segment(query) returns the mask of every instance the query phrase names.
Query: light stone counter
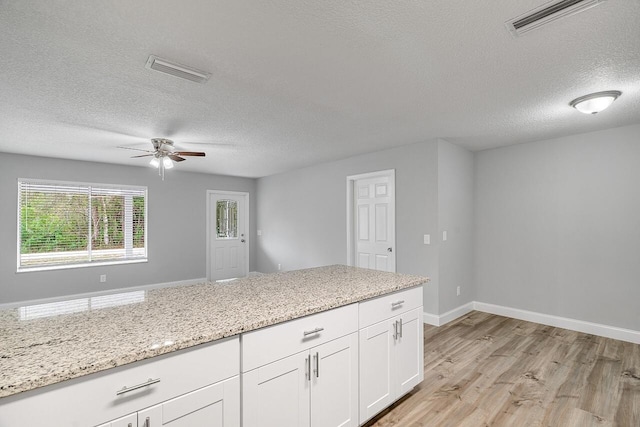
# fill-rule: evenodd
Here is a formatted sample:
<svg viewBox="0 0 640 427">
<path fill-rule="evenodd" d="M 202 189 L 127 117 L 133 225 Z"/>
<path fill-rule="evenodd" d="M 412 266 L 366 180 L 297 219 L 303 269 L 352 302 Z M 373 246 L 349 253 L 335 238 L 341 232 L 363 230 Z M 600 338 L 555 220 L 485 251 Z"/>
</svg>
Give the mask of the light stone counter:
<svg viewBox="0 0 640 427">
<path fill-rule="evenodd" d="M 427 282 L 429 278 L 396 274 L 336 265 L 303 270 L 256 276 L 223 283 L 206 283 L 123 293 L 5 310 L 0 311 L 0 397 L 6 396 L 223 338 L 415 286 Z"/>
</svg>

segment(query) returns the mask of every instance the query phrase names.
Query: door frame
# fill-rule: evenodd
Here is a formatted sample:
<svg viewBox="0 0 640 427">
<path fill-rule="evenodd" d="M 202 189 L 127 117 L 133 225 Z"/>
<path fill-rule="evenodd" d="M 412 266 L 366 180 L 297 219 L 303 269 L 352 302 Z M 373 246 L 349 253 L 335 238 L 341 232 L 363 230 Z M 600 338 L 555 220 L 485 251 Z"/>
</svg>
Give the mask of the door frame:
<svg viewBox="0 0 640 427">
<path fill-rule="evenodd" d="M 346 216 L 347 220 L 347 266 L 354 266 L 356 257 L 355 254 L 356 247 L 355 238 L 356 238 L 354 208 L 355 201 L 354 192 L 354 184 L 356 180 L 380 177 L 387 177 L 389 180 L 389 184 L 393 189 L 390 203 L 393 205 L 394 213 L 394 231 L 393 246 L 394 250 L 392 253 L 394 260 L 394 271 L 397 271 L 397 259 L 396 255 L 397 251 L 396 238 L 396 225 L 395 221 L 396 197 L 395 174 L 395 169 L 388 169 L 379 171 L 347 176 L 346 180 L 347 192 Z"/>
<path fill-rule="evenodd" d="M 250 201 L 249 192 L 245 192 L 222 190 L 207 190 L 206 193 L 206 277 L 208 281 L 211 281 L 211 266 L 212 222 L 216 218 L 212 218 L 212 214 L 215 215 L 215 209 L 212 209 L 211 202 L 211 196 L 215 194 L 239 196 L 244 198 L 246 212 L 245 213 L 244 226 L 246 239 L 245 252 L 245 270 L 247 275 L 250 271 L 249 267 L 250 263 L 250 243 L 251 243 L 249 230 L 250 218 Z"/>
</svg>

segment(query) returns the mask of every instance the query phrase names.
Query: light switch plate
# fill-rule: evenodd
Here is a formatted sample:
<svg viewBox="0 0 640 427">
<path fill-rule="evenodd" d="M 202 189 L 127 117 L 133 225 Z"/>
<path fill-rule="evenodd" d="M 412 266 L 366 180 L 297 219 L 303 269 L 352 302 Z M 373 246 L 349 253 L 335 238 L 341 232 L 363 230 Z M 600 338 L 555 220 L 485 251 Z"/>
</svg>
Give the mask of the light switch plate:
<svg viewBox="0 0 640 427">
<path fill-rule="evenodd" d="M 426 245 L 430 245 L 430 236 L 429 234 L 425 234 L 424 237 L 424 244 Z"/>
<path fill-rule="evenodd" d="M 443 241 L 446 241 L 447 239 L 447 231 L 443 231 L 442 238 Z"/>
</svg>

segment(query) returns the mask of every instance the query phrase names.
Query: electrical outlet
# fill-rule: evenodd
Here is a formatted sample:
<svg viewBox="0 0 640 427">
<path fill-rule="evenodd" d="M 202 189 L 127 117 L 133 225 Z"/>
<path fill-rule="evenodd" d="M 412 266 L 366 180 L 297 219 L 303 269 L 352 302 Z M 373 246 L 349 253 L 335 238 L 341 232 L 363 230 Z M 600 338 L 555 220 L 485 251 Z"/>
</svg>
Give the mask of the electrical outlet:
<svg viewBox="0 0 640 427">
<path fill-rule="evenodd" d="M 447 231 L 443 231 L 442 236 L 442 240 L 445 241 L 447 240 Z"/>
<path fill-rule="evenodd" d="M 430 236 L 429 234 L 425 234 L 423 237 L 424 241 L 423 239 L 425 245 L 429 245 L 430 243 Z"/>
<path fill-rule="evenodd" d="M 100 274 L 100 281 L 101 283 L 105 283 L 107 280 L 107 276 L 106 274 L 102 274 L 101 276 Z"/>
<path fill-rule="evenodd" d="M 456 289 L 457 295 L 458 296 L 460 296 L 461 292 L 461 290 L 460 286 L 457 286 L 457 291 Z"/>
<path fill-rule="evenodd" d="M 257 230 L 257 234 L 258 236 L 262 236 L 262 230 Z"/>
<path fill-rule="evenodd" d="M 281 264 L 278 264 L 278 271 L 282 270 L 281 269 Z"/>
</svg>

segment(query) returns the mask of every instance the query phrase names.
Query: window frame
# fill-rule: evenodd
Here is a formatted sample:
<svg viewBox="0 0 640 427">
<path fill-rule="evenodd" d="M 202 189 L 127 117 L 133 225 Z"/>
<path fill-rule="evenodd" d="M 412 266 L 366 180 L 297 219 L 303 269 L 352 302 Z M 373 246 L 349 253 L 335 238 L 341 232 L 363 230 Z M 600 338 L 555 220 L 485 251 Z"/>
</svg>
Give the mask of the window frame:
<svg viewBox="0 0 640 427">
<path fill-rule="evenodd" d="M 16 245 L 16 272 L 19 273 L 54 270 L 69 269 L 98 266 L 143 263 L 148 262 L 148 187 L 132 185 L 84 182 L 42 179 L 28 178 L 17 178 L 17 215 L 16 222 L 17 228 L 16 232 L 17 236 Z M 109 260 L 102 260 L 62 264 L 31 266 L 21 266 L 21 249 L 22 245 L 21 226 L 22 219 L 21 210 L 22 188 L 22 184 L 35 185 L 68 186 L 87 187 L 87 195 L 90 200 L 93 195 L 92 188 L 101 189 L 109 189 L 125 191 L 129 191 L 133 190 L 142 192 L 144 196 L 144 255 L 136 258 L 128 258 Z M 91 235 L 88 236 L 89 247 L 88 252 L 92 253 L 91 244 Z M 91 222 L 91 217 L 87 219 Z"/>
</svg>

